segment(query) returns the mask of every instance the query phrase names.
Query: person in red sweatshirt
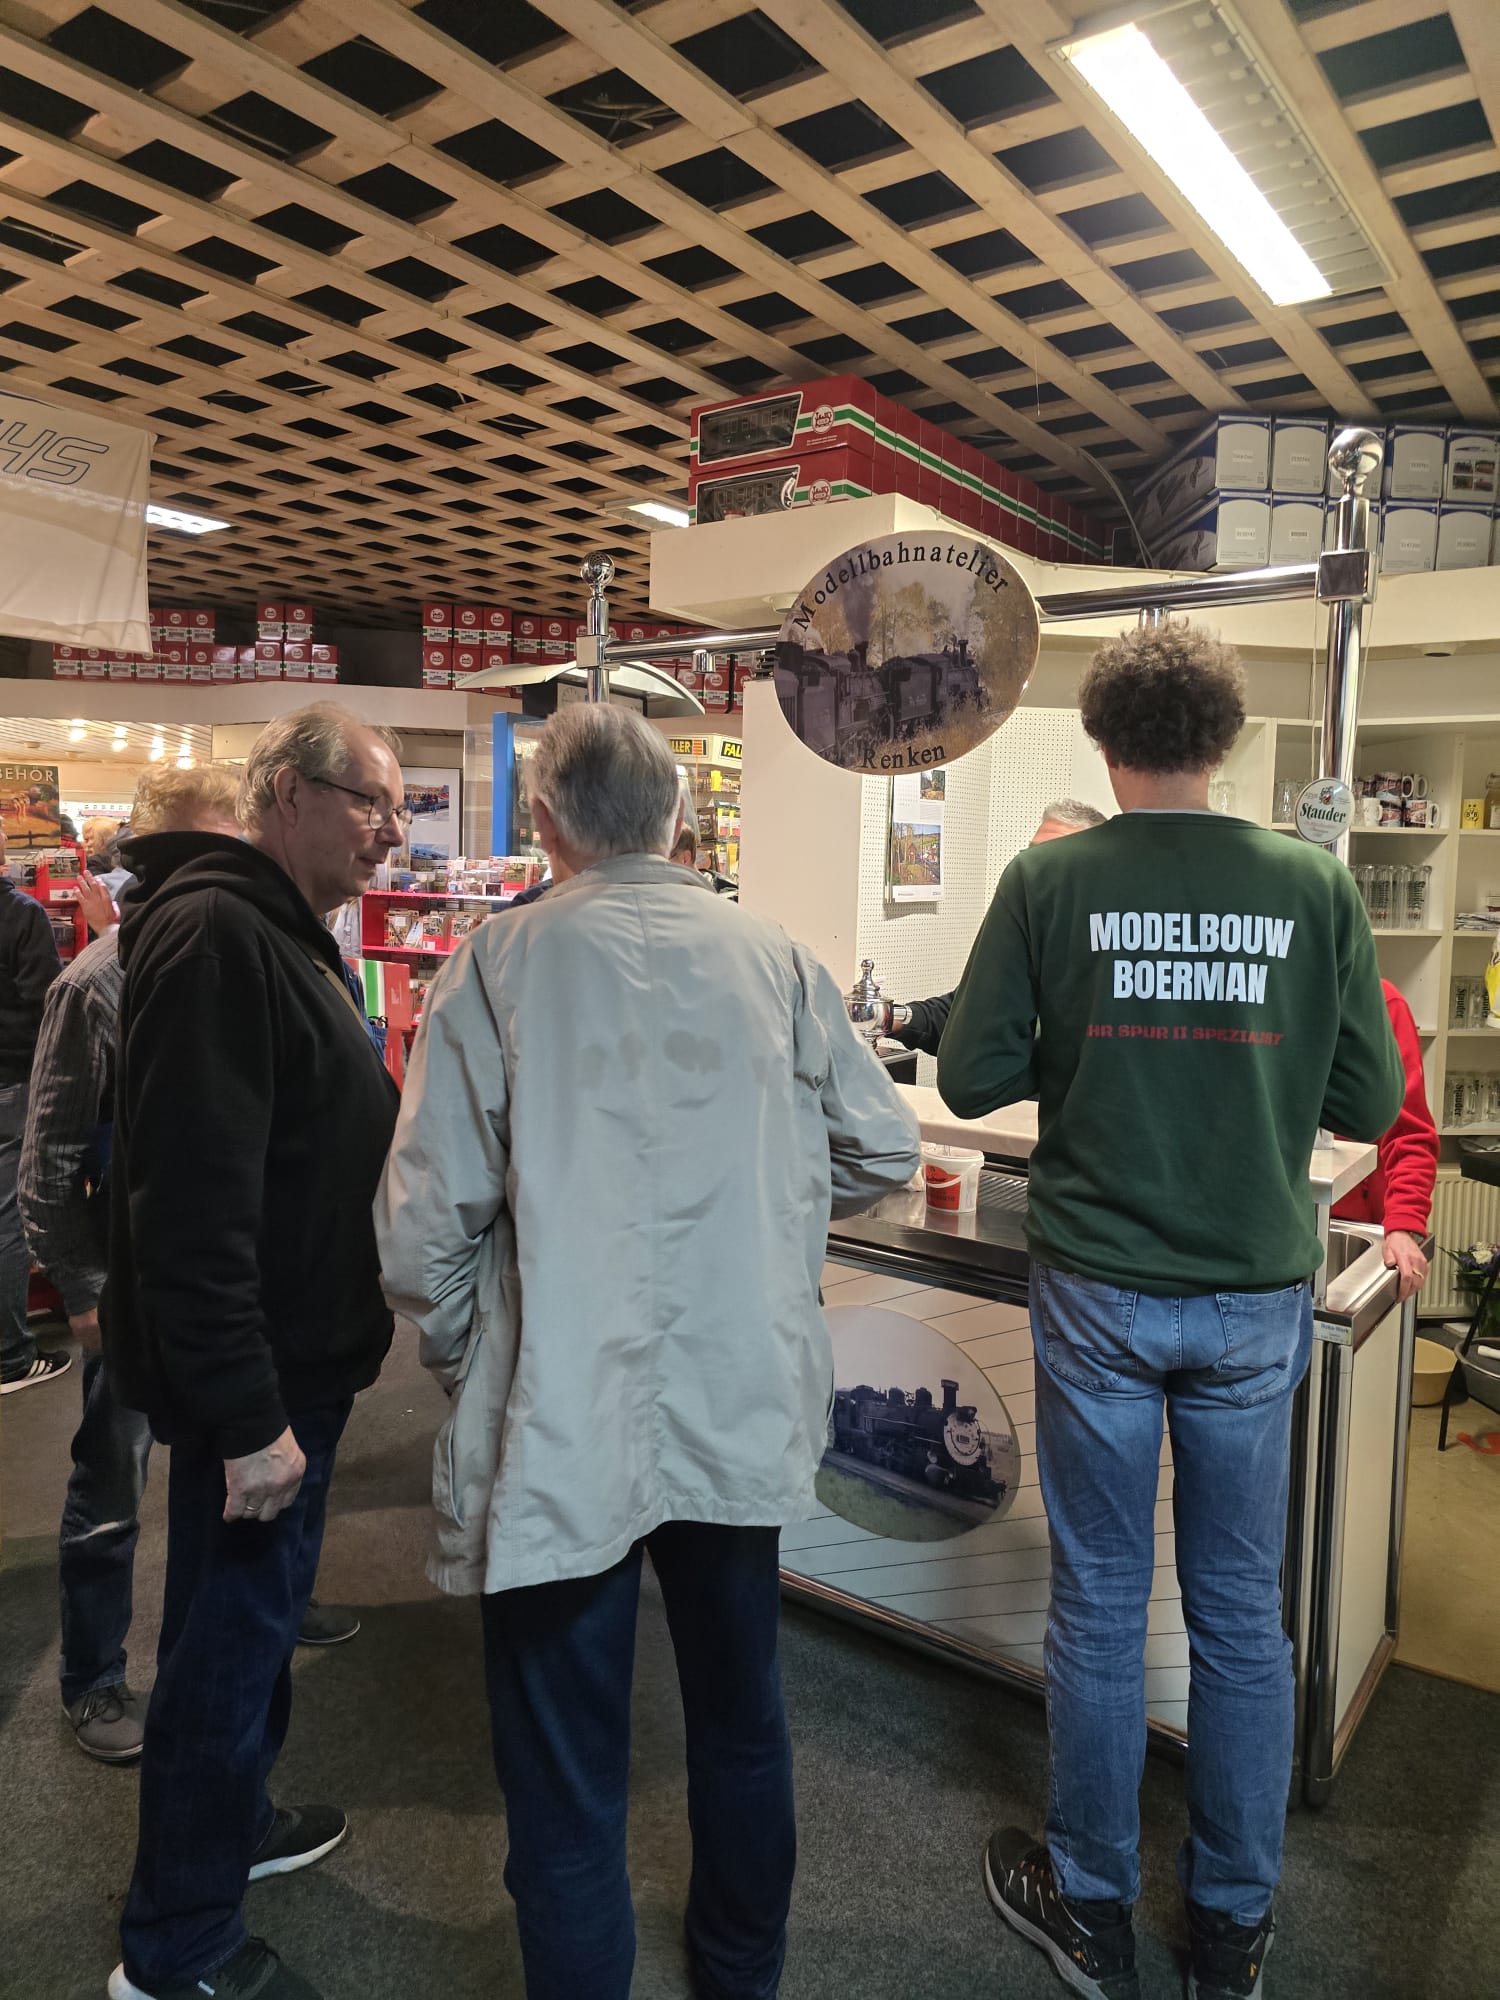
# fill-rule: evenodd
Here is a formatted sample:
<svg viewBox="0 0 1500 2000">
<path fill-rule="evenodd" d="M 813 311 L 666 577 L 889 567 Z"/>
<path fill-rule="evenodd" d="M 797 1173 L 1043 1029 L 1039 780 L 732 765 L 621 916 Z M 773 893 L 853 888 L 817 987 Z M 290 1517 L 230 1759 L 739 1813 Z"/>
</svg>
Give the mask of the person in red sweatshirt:
<svg viewBox="0 0 1500 2000">
<path fill-rule="evenodd" d="M 1394 1123 L 1379 1142 L 1377 1170 L 1334 1207 L 1335 1218 L 1381 1225 L 1385 1231 L 1384 1262 L 1401 1273 L 1400 1300 L 1419 1292 L 1429 1269 L 1420 1241 L 1428 1229 L 1439 1154 L 1439 1136 L 1426 1097 L 1423 1063 L 1418 1031 L 1408 1003 L 1389 979 L 1381 982 L 1407 1082 L 1402 1107 Z"/>
</svg>

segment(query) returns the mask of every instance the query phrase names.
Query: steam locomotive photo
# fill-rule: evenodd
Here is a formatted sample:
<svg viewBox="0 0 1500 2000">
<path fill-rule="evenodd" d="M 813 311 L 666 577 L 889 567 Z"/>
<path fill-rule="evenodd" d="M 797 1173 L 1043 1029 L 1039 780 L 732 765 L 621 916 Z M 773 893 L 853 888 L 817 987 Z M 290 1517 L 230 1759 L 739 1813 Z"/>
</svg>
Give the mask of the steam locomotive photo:
<svg viewBox="0 0 1500 2000">
<path fill-rule="evenodd" d="M 936 1407 L 930 1390 L 924 1386 L 909 1394 L 895 1385 L 882 1391 L 864 1383 L 849 1390 L 835 1390 L 829 1437 L 830 1454 L 843 1455 L 942 1492 L 990 1507 L 998 1507 L 1005 1498 L 1007 1483 L 994 1477 L 990 1438 L 978 1420 L 974 1404 L 959 1405 L 957 1381 L 942 1379 L 942 1409 Z"/>
<path fill-rule="evenodd" d="M 783 713 L 802 742 L 829 761 L 857 767 L 869 754 L 943 727 L 967 709 L 980 713 L 989 705 L 989 694 L 971 657 L 968 640 L 951 636 L 942 651 L 891 657 L 875 668 L 868 663 L 868 642 L 857 642 L 850 651 L 831 654 L 784 646 L 778 649 L 776 687 Z"/>
</svg>

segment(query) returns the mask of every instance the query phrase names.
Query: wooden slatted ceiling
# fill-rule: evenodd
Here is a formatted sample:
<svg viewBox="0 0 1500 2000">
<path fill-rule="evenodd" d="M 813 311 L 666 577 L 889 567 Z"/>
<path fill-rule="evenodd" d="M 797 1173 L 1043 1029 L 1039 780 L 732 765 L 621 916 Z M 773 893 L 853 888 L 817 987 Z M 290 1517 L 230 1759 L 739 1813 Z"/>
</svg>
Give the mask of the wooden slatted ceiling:
<svg viewBox="0 0 1500 2000">
<path fill-rule="evenodd" d="M 1311 124 L 1393 274 L 1385 289 L 1304 309 L 1273 309 L 1045 49 L 1075 18 L 1056 0 L 133 0 L 0 0 L 0 382 L 156 431 L 154 498 L 230 520 L 227 535 L 153 540 L 156 589 L 241 610 L 274 583 L 343 621 L 405 622 L 429 592 L 555 611 L 577 603 L 576 562 L 602 540 L 617 553 L 619 610 L 646 611 L 646 536 L 610 512 L 629 498 L 682 496 L 692 404 L 826 373 L 855 372 L 1049 486 L 1109 512 L 1108 474 L 1126 479 L 1215 409 L 1494 420 L 1500 361 L 1500 15 L 1493 0 L 1238 1 L 1290 101 Z"/>
</svg>

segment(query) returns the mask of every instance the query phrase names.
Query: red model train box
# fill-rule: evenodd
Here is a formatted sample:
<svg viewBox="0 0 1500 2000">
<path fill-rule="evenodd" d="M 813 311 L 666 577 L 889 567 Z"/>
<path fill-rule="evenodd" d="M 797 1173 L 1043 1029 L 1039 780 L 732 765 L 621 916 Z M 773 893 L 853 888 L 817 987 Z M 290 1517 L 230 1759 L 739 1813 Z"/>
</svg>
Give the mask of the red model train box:
<svg viewBox="0 0 1500 2000">
<path fill-rule="evenodd" d="M 282 601 L 257 601 L 256 614 L 258 624 L 282 624 L 286 615 Z"/>
<path fill-rule="evenodd" d="M 315 641 L 310 643 L 310 660 L 313 665 L 326 664 L 336 665 L 338 660 L 338 649 L 336 645 Z"/>
<path fill-rule="evenodd" d="M 456 604 L 453 608 L 453 623 L 455 637 L 481 634 L 485 627 L 486 607 L 476 604 Z"/>
<path fill-rule="evenodd" d="M 481 650 L 481 660 L 482 670 L 487 672 L 512 664 L 512 647 L 508 638 L 502 643 L 485 643 Z"/>
<path fill-rule="evenodd" d="M 511 612 L 508 606 L 491 605 L 484 607 L 484 629 L 487 639 L 500 640 L 508 640 L 512 630 Z"/>
<path fill-rule="evenodd" d="M 456 639 L 452 648 L 452 672 L 455 679 L 479 672 L 483 663 L 482 645 L 477 635 L 472 641 Z"/>
<path fill-rule="evenodd" d="M 453 607 L 451 603 L 436 601 L 424 601 L 422 605 L 422 619 L 424 635 L 429 638 L 451 638 L 453 626 Z"/>
<path fill-rule="evenodd" d="M 787 389 L 700 406 L 691 413 L 690 464 L 697 470 L 859 445 L 873 457 L 877 429 L 890 429 L 889 405 L 867 381 L 852 375 L 810 381 Z"/>
</svg>

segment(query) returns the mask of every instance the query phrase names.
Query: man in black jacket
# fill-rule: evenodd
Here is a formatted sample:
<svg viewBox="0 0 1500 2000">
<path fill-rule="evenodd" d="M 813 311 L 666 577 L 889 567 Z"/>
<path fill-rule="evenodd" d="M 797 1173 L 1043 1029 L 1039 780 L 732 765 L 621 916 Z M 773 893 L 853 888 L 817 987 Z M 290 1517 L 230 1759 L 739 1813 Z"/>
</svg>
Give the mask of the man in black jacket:
<svg viewBox="0 0 1500 2000">
<path fill-rule="evenodd" d="M 17 1200 L 18 1171 L 28 1104 L 29 1082 L 47 991 L 62 968 L 49 917 L 33 898 L 21 892 L 0 872 L 0 1393 L 8 1394 L 54 1378 L 70 1366 L 69 1355 L 39 1354 L 26 1324 L 31 1264 Z M 0 869 L 5 861 L 5 839 L 0 830 Z"/>
<path fill-rule="evenodd" d="M 318 2000 L 313 1988 L 246 1932 L 240 1908 L 246 1881 L 303 1867 L 339 1844 L 347 1823 L 335 1807 L 275 1810 L 265 1787 L 288 1726 L 291 1654 L 316 1571 L 335 1450 L 355 1393 L 375 1380 L 392 1334 L 381 1292 L 370 1207 L 394 1125 L 397 1095 L 342 976 L 336 945 L 318 914 L 363 891 L 400 837 L 401 774 L 391 737 L 330 704 L 317 704 L 267 726 L 248 759 L 240 808 L 248 839 L 184 835 L 192 850 L 143 907 L 126 912 L 119 947 L 124 974 L 117 1055 L 109 1278 L 101 1314 L 106 1355 L 122 1401 L 148 1413 L 155 1436 L 171 1446 L 167 1565 L 161 1638 L 141 1764 L 140 1836 L 110 2000 Z"/>
</svg>

